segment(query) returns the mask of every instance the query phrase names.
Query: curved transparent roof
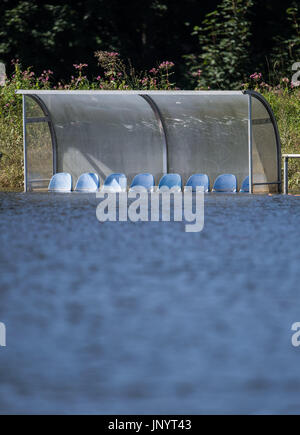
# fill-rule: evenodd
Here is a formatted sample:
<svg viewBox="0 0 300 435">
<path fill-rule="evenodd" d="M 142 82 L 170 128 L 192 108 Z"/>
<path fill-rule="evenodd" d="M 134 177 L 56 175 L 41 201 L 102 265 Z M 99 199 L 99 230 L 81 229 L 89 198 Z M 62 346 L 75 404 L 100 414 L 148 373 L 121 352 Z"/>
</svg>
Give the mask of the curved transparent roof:
<svg viewBox="0 0 300 435">
<path fill-rule="evenodd" d="M 186 180 L 193 173 L 205 173 L 214 179 L 222 173 L 234 173 L 242 183 L 241 178 L 247 174 L 248 168 L 248 143 L 247 139 L 248 103 L 247 97 L 241 93 L 237 95 L 222 95 L 216 94 L 200 96 L 196 95 L 160 96 L 153 96 L 153 99 L 159 108 L 165 123 L 168 141 L 168 152 L 169 172 L 179 172 Z"/>
<path fill-rule="evenodd" d="M 147 102 L 138 95 L 127 96 L 105 95 L 46 95 L 41 98 L 49 110 L 54 127 L 58 144 L 57 149 L 58 171 L 70 172 L 75 178 L 84 172 L 97 172 L 103 180 L 113 172 L 123 172 L 131 179 L 138 172 L 150 172 L 157 177 L 164 172 L 164 163 L 163 159 L 164 147 L 163 133 L 159 127 L 155 114 Z"/>
<path fill-rule="evenodd" d="M 272 183 L 277 188 L 280 181 L 280 146 L 276 123 L 271 110 L 265 101 L 254 92 L 245 93 L 241 91 L 32 91 L 17 91 L 33 97 L 42 108 L 53 131 L 53 150 L 57 172 L 70 172 L 75 180 L 82 172 L 97 172 L 103 181 L 111 172 L 122 172 L 126 174 L 130 182 L 136 173 L 149 172 L 154 175 L 156 184 L 165 172 L 174 172 L 182 174 L 184 184 L 192 173 L 206 173 L 212 182 L 221 173 L 231 173 L 237 176 L 239 187 L 249 172 L 249 122 L 252 130 L 253 183 L 257 185 L 257 190 L 266 190 L 267 183 Z M 31 100 L 26 117 L 39 116 L 39 108 L 33 109 Z M 249 113 L 249 94 L 252 101 L 252 117 Z"/>
</svg>

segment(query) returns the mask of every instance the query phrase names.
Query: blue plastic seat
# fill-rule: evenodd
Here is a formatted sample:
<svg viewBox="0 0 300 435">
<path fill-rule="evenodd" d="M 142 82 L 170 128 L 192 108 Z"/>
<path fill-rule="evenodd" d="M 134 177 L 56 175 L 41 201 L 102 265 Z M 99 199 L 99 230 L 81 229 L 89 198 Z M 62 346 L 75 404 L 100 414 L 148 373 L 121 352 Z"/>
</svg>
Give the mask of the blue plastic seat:
<svg viewBox="0 0 300 435">
<path fill-rule="evenodd" d="M 98 174 L 92 173 L 84 173 L 82 174 L 81 174 L 77 181 L 75 188 L 75 191 L 80 192 L 96 192 L 99 188 L 100 183 Z"/>
<path fill-rule="evenodd" d="M 237 191 L 237 180 L 234 174 L 223 174 L 218 176 L 214 183 L 213 190 L 213 192 L 231 192 L 233 193 Z"/>
<path fill-rule="evenodd" d="M 196 191 L 196 187 L 201 186 L 204 188 L 204 192 L 208 192 L 210 190 L 210 186 L 209 177 L 205 174 L 192 174 L 187 181 L 186 186 L 188 187 L 192 187 L 192 191 L 194 192 Z"/>
<path fill-rule="evenodd" d="M 131 184 L 130 189 L 131 191 L 138 190 L 139 190 L 140 187 L 146 188 L 148 192 L 149 191 L 153 191 L 154 185 L 154 178 L 152 174 L 148 173 L 143 173 L 135 176 Z"/>
<path fill-rule="evenodd" d="M 242 193 L 249 193 L 249 176 L 248 176 L 243 180 L 240 191 Z"/>
<path fill-rule="evenodd" d="M 57 173 L 53 175 L 49 183 L 48 190 L 48 191 L 57 192 L 70 192 L 72 189 L 72 176 L 68 173 L 63 172 L 61 173 Z"/>
<path fill-rule="evenodd" d="M 182 185 L 182 180 L 180 175 L 175 173 L 171 173 L 169 174 L 165 174 L 161 179 L 158 187 L 160 191 L 171 189 L 181 191 Z"/>
<path fill-rule="evenodd" d="M 108 176 L 105 181 L 103 186 L 102 191 L 119 192 L 125 192 L 127 188 L 127 180 L 126 176 L 122 173 L 113 173 Z"/>
</svg>

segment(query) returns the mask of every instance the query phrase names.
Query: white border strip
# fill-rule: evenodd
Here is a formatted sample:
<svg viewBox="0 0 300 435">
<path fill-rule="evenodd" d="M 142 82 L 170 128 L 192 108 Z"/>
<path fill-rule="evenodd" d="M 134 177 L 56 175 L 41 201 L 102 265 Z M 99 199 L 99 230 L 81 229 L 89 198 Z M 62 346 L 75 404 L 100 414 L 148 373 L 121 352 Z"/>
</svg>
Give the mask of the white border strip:
<svg viewBox="0 0 300 435">
<path fill-rule="evenodd" d="M 249 193 L 252 194 L 253 192 L 253 150 L 252 152 L 253 146 L 253 140 L 252 119 L 252 98 L 251 94 L 248 94 L 248 155 L 249 175 Z"/>
<path fill-rule="evenodd" d="M 22 105 L 23 125 L 23 155 L 24 161 L 23 165 L 24 169 L 24 192 L 27 192 L 28 188 L 27 179 L 27 141 L 26 122 L 26 103 L 24 95 L 22 95 Z"/>
<path fill-rule="evenodd" d="M 243 91 L 190 91 L 186 90 L 170 91 L 164 91 L 130 90 L 126 91 L 118 90 L 113 91 L 107 90 L 33 90 L 15 90 L 16 94 L 29 95 L 195 95 L 193 96 L 200 95 L 245 95 Z"/>
</svg>

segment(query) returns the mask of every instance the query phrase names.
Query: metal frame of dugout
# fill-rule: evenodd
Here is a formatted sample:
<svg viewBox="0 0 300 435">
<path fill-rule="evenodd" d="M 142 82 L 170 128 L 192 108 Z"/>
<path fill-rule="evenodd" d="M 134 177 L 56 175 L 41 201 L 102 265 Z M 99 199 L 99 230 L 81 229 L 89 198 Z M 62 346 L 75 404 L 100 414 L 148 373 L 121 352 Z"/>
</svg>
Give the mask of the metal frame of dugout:
<svg viewBox="0 0 300 435">
<path fill-rule="evenodd" d="M 239 187 L 244 178 L 249 176 L 249 193 L 281 193 L 281 145 L 276 121 L 270 106 L 263 96 L 254 91 L 61 91 L 17 90 L 23 97 L 24 191 L 46 189 L 52 174 L 59 172 L 70 172 L 74 180 L 83 172 L 97 172 L 102 182 L 111 172 L 124 172 L 131 181 L 135 174 L 142 172 L 152 172 L 156 181 L 165 173 L 173 172 L 180 173 L 185 181 L 192 173 L 206 173 L 212 182 L 220 173 L 231 173 L 237 176 Z"/>
<path fill-rule="evenodd" d="M 283 192 L 284 194 L 288 194 L 288 160 L 291 158 L 300 158 L 300 154 L 283 154 L 282 156 L 284 160 L 284 187 Z"/>
</svg>

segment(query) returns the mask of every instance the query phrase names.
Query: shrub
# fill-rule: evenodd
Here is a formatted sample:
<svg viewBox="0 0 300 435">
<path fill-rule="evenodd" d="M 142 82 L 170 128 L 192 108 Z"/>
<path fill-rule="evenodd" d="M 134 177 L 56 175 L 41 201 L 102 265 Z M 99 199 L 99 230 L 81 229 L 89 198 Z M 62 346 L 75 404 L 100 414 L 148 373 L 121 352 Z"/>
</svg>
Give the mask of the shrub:
<svg viewBox="0 0 300 435">
<path fill-rule="evenodd" d="M 207 14 L 201 26 L 195 26 L 192 34 L 198 37 L 200 54 L 185 55 L 186 64 L 190 72 L 190 76 L 194 77 L 195 83 L 198 89 L 207 89 L 211 88 L 228 89 L 234 89 L 238 87 L 240 83 L 244 78 L 248 65 L 250 40 L 250 22 L 248 18 L 249 11 L 253 4 L 252 0 L 222 0 L 215 11 Z"/>
</svg>

